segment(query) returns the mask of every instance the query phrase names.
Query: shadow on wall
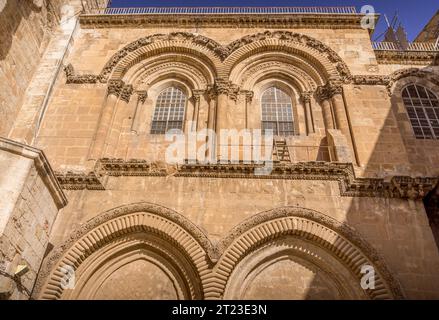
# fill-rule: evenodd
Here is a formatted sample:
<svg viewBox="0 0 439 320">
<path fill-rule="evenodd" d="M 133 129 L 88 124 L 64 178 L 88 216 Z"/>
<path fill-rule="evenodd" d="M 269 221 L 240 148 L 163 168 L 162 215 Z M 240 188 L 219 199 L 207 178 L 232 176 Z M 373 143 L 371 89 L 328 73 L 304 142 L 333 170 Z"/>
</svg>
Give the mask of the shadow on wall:
<svg viewBox="0 0 439 320">
<path fill-rule="evenodd" d="M 44 1 L 40 0 L 0 0 L 0 61 L 5 59 L 12 45 L 14 36 L 23 19 L 27 19 L 34 12 L 41 13 Z"/>
<path fill-rule="evenodd" d="M 395 278 L 405 283 L 415 283 L 410 287 L 402 287 L 405 297 L 420 299 L 439 299 L 439 294 L 435 285 L 439 278 L 426 265 L 437 262 L 439 243 L 439 184 L 432 192 L 424 197 L 423 201 L 414 201 L 402 199 L 368 198 L 353 198 L 347 211 L 344 223 L 354 228 L 371 244 L 380 251 L 386 252 L 385 262 Z M 439 82 L 415 76 L 408 76 L 400 78 L 394 85 L 390 99 L 391 107 L 387 114 L 383 114 L 383 108 L 389 109 L 373 97 L 370 92 L 364 93 L 368 88 L 354 88 L 361 98 L 358 107 L 369 111 L 363 114 L 366 119 L 375 126 L 376 137 L 372 151 L 363 166 L 365 176 L 374 177 L 410 176 L 415 177 L 439 177 L 439 140 L 431 139 L 416 139 L 408 114 L 402 98 L 402 90 L 407 86 L 414 83 L 429 88 L 439 99 Z M 428 72 L 438 78 L 439 53 L 430 66 L 418 69 L 421 73 Z M 316 279 L 311 283 L 310 288 L 319 287 Z M 312 299 L 313 295 L 311 289 L 306 298 Z M 383 85 L 382 92 L 387 91 Z M 416 288 L 417 283 L 422 289 Z M 425 283 L 431 283 L 428 288 Z M 350 108 L 355 107 L 349 104 Z"/>
</svg>

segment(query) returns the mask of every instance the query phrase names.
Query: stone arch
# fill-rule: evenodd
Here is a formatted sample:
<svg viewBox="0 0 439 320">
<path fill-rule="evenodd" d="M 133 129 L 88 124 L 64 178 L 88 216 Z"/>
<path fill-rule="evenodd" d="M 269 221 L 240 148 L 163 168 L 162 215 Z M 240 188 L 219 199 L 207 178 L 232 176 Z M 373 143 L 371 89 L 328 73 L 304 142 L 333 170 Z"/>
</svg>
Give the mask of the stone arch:
<svg viewBox="0 0 439 320">
<path fill-rule="evenodd" d="M 115 249 L 111 250 L 111 246 L 116 246 L 134 234 L 150 234 L 153 238 L 175 246 L 183 255 L 189 263 L 183 273 L 196 275 L 196 279 L 187 279 L 188 285 L 191 289 L 190 298 L 201 299 L 203 295 L 207 271 L 212 263 L 217 259 L 217 252 L 208 239 L 205 233 L 184 217 L 172 210 L 165 207 L 149 203 L 137 203 L 119 207 L 105 212 L 92 219 L 73 232 L 70 238 L 54 250 L 46 260 L 38 279 L 33 294 L 34 298 L 51 299 L 58 299 L 63 298 L 64 289 L 62 284 L 63 270 L 64 266 L 71 266 L 75 270 L 80 270 L 81 266 L 86 263 L 88 258 L 100 258 L 92 255 L 99 250 L 106 250 L 112 254 L 118 253 Z M 150 241 L 150 246 L 158 242 Z M 173 258 L 179 258 L 174 253 Z"/>
<path fill-rule="evenodd" d="M 110 79 L 121 79 L 128 69 L 141 61 L 150 57 L 158 56 L 167 53 L 187 54 L 200 59 L 208 65 L 213 78 L 215 78 L 216 68 L 220 63 L 225 54 L 224 49 L 220 44 L 206 37 L 186 32 L 176 32 L 167 34 L 156 34 L 139 39 L 129 44 L 114 54 L 106 64 L 100 74 L 101 81 L 107 81 Z"/>
<path fill-rule="evenodd" d="M 229 75 L 238 63 L 253 55 L 264 52 L 282 52 L 299 56 L 310 62 L 325 80 L 332 79 L 342 80 L 344 82 L 350 82 L 352 78 L 350 71 L 346 64 L 335 51 L 328 46 L 313 38 L 302 34 L 285 31 L 268 31 L 246 36 L 233 42 L 226 47 L 226 51 L 230 53 L 224 61 L 223 69 L 218 73 L 224 73 Z"/>
<path fill-rule="evenodd" d="M 396 71 L 390 75 L 387 87 L 392 96 L 396 96 L 401 95 L 402 91 L 404 87 L 411 83 L 423 85 L 434 91 L 436 95 L 439 95 L 439 76 L 437 75 L 437 71 L 435 71 L 431 68 L 419 69 L 421 68 L 411 68 L 407 69 L 401 69 Z"/>
<path fill-rule="evenodd" d="M 150 57 L 144 60 L 140 60 L 137 64 L 134 65 L 124 74 L 123 79 L 126 83 L 131 83 L 136 88 L 147 86 L 158 78 L 163 78 L 167 76 L 169 78 L 176 77 L 180 77 L 189 83 L 191 88 L 198 90 L 203 90 L 210 84 L 214 82 L 214 75 L 209 68 L 211 68 L 205 62 L 189 54 L 178 53 L 174 53 L 164 53 L 157 57 Z"/>
<path fill-rule="evenodd" d="M 362 276 L 360 267 L 366 264 L 373 266 L 376 272 L 375 283 L 375 289 L 366 291 L 370 299 L 389 299 L 402 298 L 403 296 L 398 284 L 394 279 L 382 259 L 370 245 L 356 232 L 346 225 L 316 211 L 297 207 L 283 207 L 264 212 L 250 218 L 233 229 L 229 234 L 218 246 L 222 254 L 212 273 L 217 275 L 212 283 L 206 288 L 205 297 L 212 299 L 220 299 L 225 291 L 234 270 L 243 259 L 262 246 L 281 237 L 289 236 L 310 242 L 330 253 L 359 281 Z"/>
</svg>

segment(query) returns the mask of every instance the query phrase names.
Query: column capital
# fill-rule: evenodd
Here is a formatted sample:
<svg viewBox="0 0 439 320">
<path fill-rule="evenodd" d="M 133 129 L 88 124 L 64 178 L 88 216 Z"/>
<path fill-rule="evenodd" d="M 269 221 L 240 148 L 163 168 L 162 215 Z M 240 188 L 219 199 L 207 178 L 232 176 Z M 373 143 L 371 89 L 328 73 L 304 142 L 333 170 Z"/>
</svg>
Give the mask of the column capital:
<svg viewBox="0 0 439 320">
<path fill-rule="evenodd" d="M 301 96 L 301 100 L 305 103 L 307 103 L 311 102 L 311 100 L 314 94 L 314 92 L 310 91 L 304 91 L 306 92 L 302 92 Z"/>
<path fill-rule="evenodd" d="M 329 80 L 325 85 L 317 87 L 316 93 L 319 100 L 325 100 L 329 99 L 338 94 L 342 94 L 343 92 L 343 86 L 341 82 L 337 81 L 333 81 Z"/>
<path fill-rule="evenodd" d="M 108 81 L 107 91 L 107 95 L 113 95 L 117 97 L 119 97 L 122 90 L 125 84 L 124 81 L 123 81 L 119 79 L 112 79 Z"/>
<path fill-rule="evenodd" d="M 131 84 L 127 85 L 126 85 L 124 81 L 119 79 L 111 79 L 113 80 L 109 80 L 107 90 L 107 95 L 113 95 L 119 98 L 128 103 L 133 92 L 134 92 L 134 88 Z"/>
<path fill-rule="evenodd" d="M 195 101 L 198 102 L 200 101 L 201 96 L 205 94 L 206 92 L 206 90 L 194 89 L 196 90 L 192 90 L 192 96 Z"/>
<path fill-rule="evenodd" d="M 254 92 L 249 90 L 245 90 L 241 92 L 245 95 L 246 102 L 248 103 L 252 102 L 254 96 Z"/>
<path fill-rule="evenodd" d="M 136 93 L 138 97 L 138 101 L 143 104 L 146 100 L 148 96 L 148 94 L 146 90 L 138 90 L 140 91 L 136 91 Z"/>
<path fill-rule="evenodd" d="M 218 96 L 223 94 L 229 96 L 231 99 L 236 101 L 240 92 L 240 90 L 239 86 L 235 84 L 228 80 L 221 78 L 217 78 L 215 81 L 214 85 L 212 86 L 212 90 L 215 91 L 215 95 Z"/>
</svg>

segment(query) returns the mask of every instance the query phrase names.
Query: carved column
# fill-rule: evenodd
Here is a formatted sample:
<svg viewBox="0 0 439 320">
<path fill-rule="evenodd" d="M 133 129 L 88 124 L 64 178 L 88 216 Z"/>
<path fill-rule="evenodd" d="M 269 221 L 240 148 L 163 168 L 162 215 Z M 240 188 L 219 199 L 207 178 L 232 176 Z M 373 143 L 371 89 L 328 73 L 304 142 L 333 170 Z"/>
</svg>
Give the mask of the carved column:
<svg viewBox="0 0 439 320">
<path fill-rule="evenodd" d="M 139 110 L 144 104 L 147 98 L 147 91 L 143 90 L 142 91 L 138 91 L 136 92 L 137 96 L 137 101 L 134 113 L 131 127 L 131 131 L 137 133 L 138 133 L 139 125 Z"/>
<path fill-rule="evenodd" d="M 198 125 L 199 113 L 200 103 L 201 97 L 204 93 L 204 91 L 202 90 L 195 90 L 193 91 L 194 107 L 192 117 L 192 126 L 191 130 L 194 131 L 198 131 L 198 129 L 199 123 Z"/>
<path fill-rule="evenodd" d="M 210 132 L 215 132 L 216 130 L 216 124 L 215 122 L 217 110 L 216 105 L 217 107 L 217 93 L 215 89 L 216 88 L 211 88 L 208 92 L 209 102 L 208 117 L 207 130 L 208 128 L 210 134 Z M 210 151 L 206 152 L 206 158 L 207 156 L 211 162 L 215 159 L 216 154 L 215 149 L 216 151 L 216 141 L 215 137 L 210 137 L 208 141 L 205 142 L 210 144 L 208 146 L 209 150 Z"/>
<path fill-rule="evenodd" d="M 116 150 L 119 140 L 122 128 L 124 116 L 124 112 L 121 113 L 120 111 L 126 111 L 126 110 L 120 110 L 119 103 L 115 106 L 112 117 L 107 133 L 105 140 L 105 145 L 103 155 L 105 157 L 115 157 Z M 119 100 L 124 102 L 124 109 L 128 103 L 129 104 L 133 89 L 132 85 L 124 85 L 120 92 Z"/>
<path fill-rule="evenodd" d="M 248 110 L 250 105 L 252 101 L 254 96 L 254 92 L 252 91 L 244 91 L 245 97 L 245 129 L 248 129 Z"/>
<path fill-rule="evenodd" d="M 122 80 L 110 80 L 108 86 L 107 95 L 103 104 L 103 109 L 100 116 L 94 140 L 94 143 L 91 150 L 89 158 L 91 160 L 96 160 L 101 158 L 105 150 L 106 141 L 109 135 L 116 112 L 119 100 L 129 102 L 130 97 L 132 93 L 133 89 L 131 85 L 125 85 Z"/>
<path fill-rule="evenodd" d="M 337 129 L 338 129 L 348 138 L 350 138 L 350 134 L 349 127 L 347 119 L 346 111 L 342 94 L 343 90 L 342 86 L 337 84 L 329 86 L 330 94 L 333 107 L 334 115 L 335 120 Z"/>
<path fill-rule="evenodd" d="M 326 131 L 327 130 L 334 129 L 335 127 L 332 108 L 330 100 L 329 93 L 326 87 L 319 87 L 317 90 L 317 96 L 320 101 L 322 108 L 323 118 Z"/>
<path fill-rule="evenodd" d="M 311 92 L 304 92 L 302 95 L 302 101 L 304 105 L 306 121 L 307 133 L 308 135 L 314 133 L 315 131 L 314 127 L 312 111 L 312 107 L 311 102 L 313 93 Z"/>
<path fill-rule="evenodd" d="M 215 90 L 217 94 L 217 99 L 216 122 L 216 136 L 217 140 L 216 153 L 219 156 L 216 158 L 221 158 L 221 130 L 227 128 L 228 124 L 228 102 L 229 86 L 229 82 L 219 78 L 215 84 Z"/>
</svg>

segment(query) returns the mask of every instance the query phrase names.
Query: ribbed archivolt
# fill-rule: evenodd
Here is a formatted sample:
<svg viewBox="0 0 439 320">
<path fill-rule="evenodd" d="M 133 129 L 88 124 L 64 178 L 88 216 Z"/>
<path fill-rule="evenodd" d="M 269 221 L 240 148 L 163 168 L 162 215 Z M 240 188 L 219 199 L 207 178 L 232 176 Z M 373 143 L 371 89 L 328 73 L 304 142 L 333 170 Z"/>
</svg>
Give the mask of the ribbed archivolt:
<svg viewBox="0 0 439 320">
<path fill-rule="evenodd" d="M 52 299 L 62 298 L 63 292 L 61 282 L 64 276 L 62 268 L 67 265 L 77 270 L 86 259 L 103 247 L 122 240 L 129 234 L 145 233 L 155 235 L 159 242 L 164 241 L 183 254 L 182 268 L 189 261 L 191 265 L 191 275 L 187 275 L 188 286 L 192 292 L 195 285 L 201 290 L 204 299 L 222 299 L 232 273 L 241 261 L 262 246 L 274 240 L 287 236 L 311 242 L 328 252 L 339 260 L 353 276 L 360 280 L 363 275 L 361 271 L 362 266 L 369 265 L 375 268 L 375 289 L 366 292 L 371 299 L 390 299 L 403 297 L 399 287 L 391 275 L 382 259 L 375 252 L 355 231 L 344 224 L 320 213 L 308 209 L 293 207 L 279 208 L 257 214 L 244 221 L 233 229 L 218 245 L 214 246 L 201 230 L 184 217 L 169 209 L 149 203 L 140 203 L 113 209 L 94 218 L 73 234 L 71 238 L 60 248 L 53 250 L 53 256 L 48 258 L 37 282 L 35 298 Z M 316 255 L 308 250 L 305 254 Z M 169 249 L 163 248 L 163 252 Z"/>
<path fill-rule="evenodd" d="M 359 282 L 362 276 L 361 271 L 362 266 L 367 265 L 374 266 L 364 253 L 344 237 L 333 230 L 313 220 L 295 216 L 276 219 L 264 222 L 248 230 L 240 236 L 236 238 L 224 252 L 221 258 L 211 274 L 205 290 L 205 295 L 206 299 L 221 299 L 230 276 L 235 268 L 242 259 L 249 254 L 256 248 L 264 243 L 282 236 L 289 235 L 304 239 L 311 241 L 328 250 L 334 255 L 357 277 Z M 390 299 L 395 298 L 393 294 L 384 283 L 380 274 L 376 272 L 375 281 L 375 289 L 366 291 L 371 299 Z"/>
<path fill-rule="evenodd" d="M 71 266 L 76 270 L 86 258 L 107 244 L 117 238 L 131 233 L 146 232 L 154 234 L 172 243 L 178 250 L 182 250 L 195 267 L 198 274 L 205 274 L 209 268 L 206 252 L 194 237 L 181 227 L 181 226 L 170 220 L 151 213 L 142 212 L 121 216 L 106 222 L 100 225 L 83 236 L 65 253 L 50 276 L 44 289 L 41 297 L 44 299 L 57 299 L 61 298 L 63 291 L 61 283 L 65 275 L 62 270 L 63 266 Z M 192 279 L 193 281 L 198 282 L 198 279 Z M 206 278 L 201 276 L 201 281 Z"/>
</svg>

